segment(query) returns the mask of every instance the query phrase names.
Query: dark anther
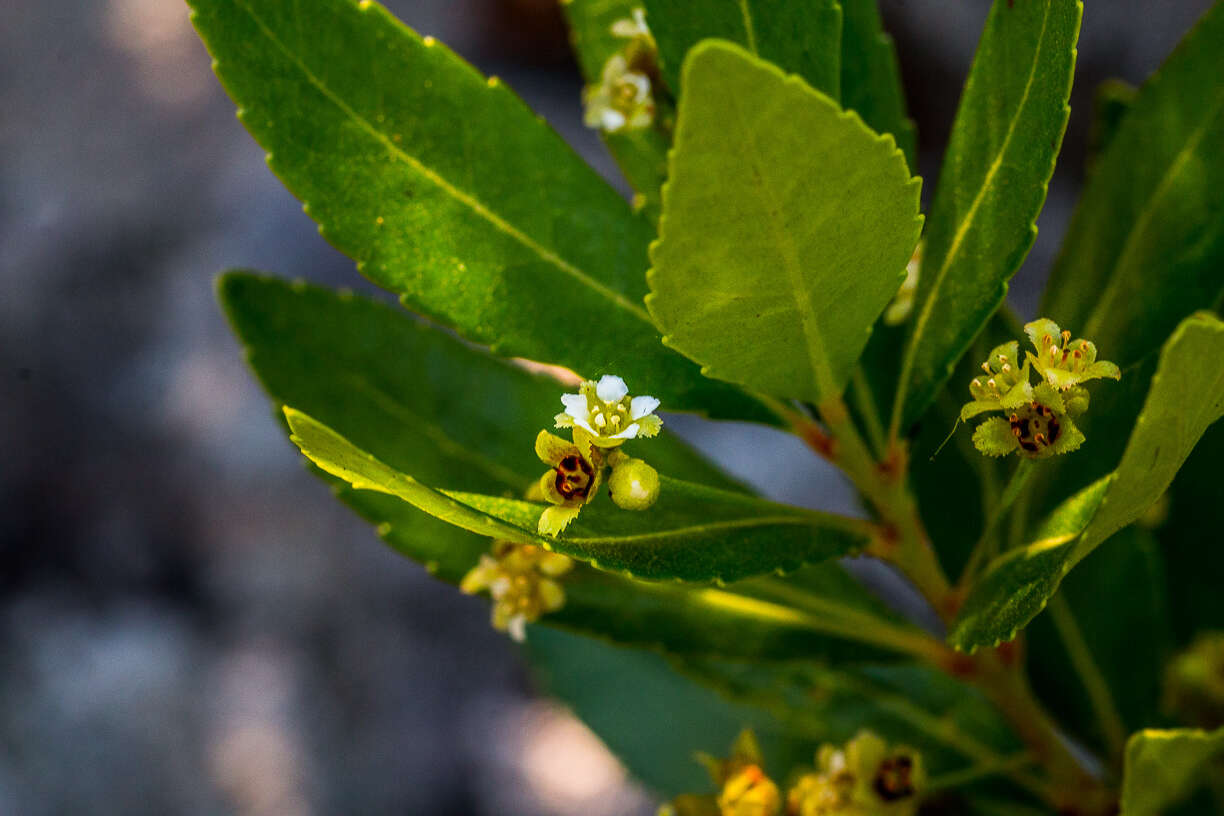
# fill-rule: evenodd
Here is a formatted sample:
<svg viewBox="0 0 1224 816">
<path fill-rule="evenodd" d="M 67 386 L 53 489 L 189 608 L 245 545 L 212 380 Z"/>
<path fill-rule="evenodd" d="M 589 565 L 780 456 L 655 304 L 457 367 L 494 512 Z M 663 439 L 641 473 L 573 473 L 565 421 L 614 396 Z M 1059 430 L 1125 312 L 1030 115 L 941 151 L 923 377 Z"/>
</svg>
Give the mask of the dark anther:
<svg viewBox="0 0 1224 816">
<path fill-rule="evenodd" d="M 882 762 L 875 778 L 874 787 L 875 791 L 884 801 L 890 802 L 911 796 L 915 793 L 912 779 L 913 759 L 907 755 L 902 754 L 897 756 L 887 758 Z"/>
</svg>

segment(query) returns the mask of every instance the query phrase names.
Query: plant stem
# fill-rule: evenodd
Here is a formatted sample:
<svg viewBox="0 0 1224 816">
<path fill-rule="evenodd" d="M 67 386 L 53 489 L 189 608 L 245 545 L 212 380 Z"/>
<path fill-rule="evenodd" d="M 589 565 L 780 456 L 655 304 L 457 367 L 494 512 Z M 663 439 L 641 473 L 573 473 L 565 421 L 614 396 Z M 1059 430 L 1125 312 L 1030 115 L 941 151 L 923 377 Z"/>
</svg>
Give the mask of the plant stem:
<svg viewBox="0 0 1224 816">
<path fill-rule="evenodd" d="M 887 448 L 886 433 L 870 385 L 861 367 L 856 367 L 852 376 L 852 394 L 861 414 L 874 450 L 877 456 L 883 456 Z"/>
<path fill-rule="evenodd" d="M 924 789 L 928 793 L 960 786 L 996 775 L 1008 775 L 1035 763 L 1030 752 L 1025 751 L 1006 757 L 992 757 L 959 770 L 946 773 L 929 779 Z"/>
<path fill-rule="evenodd" d="M 998 502 L 992 510 L 985 523 L 957 585 L 961 591 L 966 590 L 982 563 L 991 561 L 999 552 L 994 537 L 994 531 L 1016 499 L 1023 491 L 1036 467 L 1036 463 L 1029 459 L 1021 459 L 1006 485 Z"/>
<path fill-rule="evenodd" d="M 854 425 L 841 398 L 823 401 L 818 410 L 825 427 L 782 405 L 779 413 L 815 451 L 840 467 L 875 508 L 885 526 L 886 533 L 868 547 L 868 553 L 896 565 L 920 591 L 946 623 L 954 617 L 960 596 L 949 584 L 924 529 L 913 497 L 906 483 L 906 455 L 903 443 L 892 442 L 881 462 L 876 461 Z M 1035 761 L 1047 770 L 1051 787 L 1041 793 L 1055 808 L 1086 815 L 1110 813 L 1117 798 L 1085 770 L 1068 749 L 1051 717 L 1037 701 L 1022 673 L 996 649 L 974 656 L 959 654 L 931 636 L 921 635 L 928 645 L 909 649 L 950 675 L 977 687 L 1009 721 Z M 983 532 L 987 537 L 1022 490 L 1033 471 L 1033 463 L 1024 461 L 1013 474 Z"/>
<path fill-rule="evenodd" d="M 1102 814 L 1114 812 L 1115 796 L 1090 774 L 1071 753 L 1050 716 L 1036 700 L 1023 674 L 999 659 L 997 652 L 986 652 L 973 661 L 974 667 L 967 679 L 979 688 L 1005 716 L 1030 750 L 1035 760 L 1047 770 L 1052 786 L 1051 804 L 1061 812 L 1081 814 Z"/>
<path fill-rule="evenodd" d="M 1102 730 L 1111 759 L 1115 763 L 1121 759 L 1127 735 L 1125 727 L 1108 685 L 1095 661 L 1070 608 L 1062 594 L 1055 594 L 1047 604 L 1052 619 L 1070 659 L 1089 697 L 1090 703 Z"/>
<path fill-rule="evenodd" d="M 849 476 L 856 486 L 870 501 L 893 535 L 880 538 L 869 547 L 868 553 L 895 564 L 908 577 L 945 620 L 952 614 L 949 606 L 950 586 L 925 533 L 913 498 L 905 481 L 906 461 L 904 450 L 899 447 L 890 448 L 883 462 L 877 463 L 855 427 L 843 402 L 835 398 L 820 405 L 820 414 L 835 442 L 833 459 Z"/>
</svg>

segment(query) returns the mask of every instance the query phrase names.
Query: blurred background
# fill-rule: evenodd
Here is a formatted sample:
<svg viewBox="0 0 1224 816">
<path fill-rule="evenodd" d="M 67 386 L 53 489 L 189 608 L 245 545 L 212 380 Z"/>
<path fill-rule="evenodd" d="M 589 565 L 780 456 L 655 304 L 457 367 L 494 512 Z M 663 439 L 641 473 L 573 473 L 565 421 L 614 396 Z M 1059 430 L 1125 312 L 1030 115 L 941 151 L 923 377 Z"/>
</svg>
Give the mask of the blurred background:
<svg viewBox="0 0 1224 816">
<path fill-rule="evenodd" d="M 0 6 L 0 814 L 491 814 L 518 816 L 649 814 L 654 805 L 580 723 L 539 695 L 514 646 L 489 628 L 485 601 L 464 597 L 392 552 L 306 473 L 275 421 L 213 302 L 213 277 L 234 265 L 371 291 L 265 167 L 261 149 L 242 131 L 178 0 L 22 0 Z M 386 4 L 411 27 L 446 42 L 483 71 L 500 75 L 606 175 L 614 172 L 595 135 L 581 128 L 579 80 L 553 0 L 392 0 Z M 1139 82 L 1157 66 L 1210 0 L 1114 0 L 1087 3 L 1069 131 L 1034 249 L 1013 285 L 1013 305 L 1030 316 L 1078 190 L 1094 86 L 1109 76 Z M 881 0 L 886 24 L 897 40 L 929 195 L 988 1 Z M 698 441 L 716 440 L 721 459 L 738 474 L 786 500 L 843 509 L 853 502 L 846 488 L 781 434 L 688 420 L 673 424 Z M 794 463 L 795 476 L 779 491 L 746 453 Z"/>
</svg>

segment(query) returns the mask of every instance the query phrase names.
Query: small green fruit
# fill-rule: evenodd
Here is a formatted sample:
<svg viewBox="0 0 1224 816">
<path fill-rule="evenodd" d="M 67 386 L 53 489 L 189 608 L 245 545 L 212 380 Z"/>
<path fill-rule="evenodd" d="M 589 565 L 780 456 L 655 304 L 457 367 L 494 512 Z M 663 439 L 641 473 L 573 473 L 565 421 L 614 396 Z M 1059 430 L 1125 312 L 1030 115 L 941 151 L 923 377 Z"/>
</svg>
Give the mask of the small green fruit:
<svg viewBox="0 0 1224 816">
<path fill-rule="evenodd" d="M 609 483 L 609 491 L 614 502 L 622 509 L 640 511 L 651 507 L 658 498 L 660 487 L 658 472 L 643 460 L 635 458 L 628 458 L 613 468 Z"/>
</svg>

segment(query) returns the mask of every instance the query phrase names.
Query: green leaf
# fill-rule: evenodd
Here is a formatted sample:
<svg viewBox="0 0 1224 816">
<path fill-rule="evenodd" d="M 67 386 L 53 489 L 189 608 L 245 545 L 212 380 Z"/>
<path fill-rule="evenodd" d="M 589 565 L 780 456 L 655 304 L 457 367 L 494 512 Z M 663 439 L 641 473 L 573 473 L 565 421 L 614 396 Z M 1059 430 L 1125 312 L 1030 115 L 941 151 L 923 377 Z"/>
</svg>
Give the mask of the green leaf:
<svg viewBox="0 0 1224 816">
<path fill-rule="evenodd" d="M 1086 177 L 1090 177 L 1095 170 L 1099 159 L 1118 132 L 1125 117 L 1132 108 L 1138 91 L 1134 86 L 1117 79 L 1103 81 L 1096 89 L 1093 103 L 1094 107 L 1088 138 L 1088 146 L 1086 160 Z"/>
<path fill-rule="evenodd" d="M 927 636 L 899 622 L 834 561 L 805 567 L 783 579 L 766 577 L 743 580 L 728 588 L 703 587 L 666 582 L 643 582 L 592 569 L 579 569 L 565 577 L 566 606 L 544 621 L 604 637 L 619 643 L 664 650 L 673 654 L 719 655 L 748 660 L 792 659 L 798 656 L 827 661 L 835 665 L 896 657 L 896 653 L 908 653 Z"/>
<path fill-rule="evenodd" d="M 327 0 L 304 5 L 294 0 L 192 0 L 193 21 L 213 56 L 216 72 L 240 108 L 240 119 L 269 154 L 270 167 L 302 201 L 328 241 L 356 260 L 369 279 L 403 296 L 404 303 L 505 354 L 553 362 L 587 374 L 617 373 L 639 390 L 660 397 L 672 410 L 707 410 L 724 417 L 768 420 L 759 404 L 725 386 L 705 381 L 693 365 L 663 348 L 642 302 L 650 224 L 632 214 L 624 200 L 500 82 L 486 79 L 442 45 L 417 36 L 375 3 Z"/>
<path fill-rule="evenodd" d="M 870 326 L 894 294 L 922 226 L 918 210 L 919 181 L 911 178 L 892 137 L 879 137 L 828 98 L 734 45 L 708 40 L 692 50 L 687 65 L 659 241 L 652 246 L 648 306 L 666 335 L 664 342 L 702 364 L 704 373 L 774 395 L 816 401 L 839 396 L 868 338 Z"/>
<path fill-rule="evenodd" d="M 758 56 L 802 77 L 812 86 L 837 99 L 840 93 L 840 42 L 842 26 L 842 12 L 837 0 L 642 0 L 647 12 L 647 21 L 658 44 L 664 77 L 673 90 L 681 88 L 681 68 L 689 51 L 702 39 L 717 38 L 737 43 Z"/>
<path fill-rule="evenodd" d="M 674 116 L 674 110 L 665 90 L 655 86 L 656 127 L 600 133 L 602 139 L 633 189 L 642 196 L 637 205 L 650 224 L 656 223 L 661 205 L 661 186 L 666 177 L 667 157 L 670 139 L 657 124 Z M 634 10 L 642 8 L 641 0 L 567 0 L 561 4 L 570 29 L 572 45 L 587 84 L 599 83 L 606 60 L 624 49 L 627 39 L 611 34 L 611 26 L 619 20 L 631 18 Z"/>
<path fill-rule="evenodd" d="M 1036 235 L 1035 220 L 1042 207 L 1066 124 L 1082 7 L 1078 0 L 996 0 L 989 15 L 957 114 L 936 192 L 927 230 L 922 269 L 892 417 L 893 432 L 904 431 L 925 410 L 973 340 L 1005 298 L 1008 282 L 1025 257 Z"/>
<path fill-rule="evenodd" d="M 1169 491 L 1169 517 L 1158 529 L 1157 534 L 1168 565 L 1170 598 L 1176 635 L 1179 644 L 1186 644 L 1199 629 L 1224 630 L 1224 599 L 1218 589 L 1224 584 L 1224 547 L 1219 546 L 1224 524 L 1224 502 L 1220 502 L 1220 471 L 1224 458 L 1224 424 L 1217 424 L 1208 430 L 1180 471 Z"/>
<path fill-rule="evenodd" d="M 220 281 L 220 297 L 249 362 L 276 405 L 290 402 L 305 408 L 391 464 L 471 491 L 520 493 L 542 470 L 530 442 L 559 406 L 560 384 L 470 347 L 386 304 L 320 288 L 232 272 Z M 565 578 L 567 605 L 546 620 L 580 631 L 597 633 L 620 642 L 681 653 L 719 653 L 759 659 L 807 654 L 835 661 L 879 658 L 887 653 L 863 646 L 857 632 L 888 629 L 888 615 L 838 564 L 831 562 L 799 570 L 786 583 L 819 603 L 806 612 L 796 612 L 779 599 L 775 578 L 739 582 L 734 591 L 635 581 L 580 565 Z M 381 537 L 395 549 L 427 566 L 438 577 L 456 584 L 488 549 L 490 540 L 431 517 L 398 498 L 333 482 L 338 497 L 376 526 Z M 666 431 L 660 438 L 625 445 L 649 447 L 650 460 L 666 472 L 735 490 L 742 489 Z M 857 621 L 857 629 L 831 622 L 836 618 Z M 888 636 L 872 642 L 890 649 Z"/>
<path fill-rule="evenodd" d="M 996 709 L 975 690 L 934 669 L 916 663 L 832 668 L 806 662 L 753 664 L 714 658 L 683 658 L 675 663 L 685 674 L 725 695 L 728 699 L 768 711 L 794 733 L 806 737 L 812 744 L 845 742 L 862 729 L 869 728 L 892 742 L 907 744 L 922 752 L 925 766 L 935 775 L 960 771 L 972 765 L 997 763 L 1022 751 L 1020 742 Z"/>
<path fill-rule="evenodd" d="M 1187 318 L 1165 345 L 1147 399 L 1114 475 L 1092 485 L 1062 505 L 1038 534 L 1035 543 L 1000 557 L 972 590 L 949 634 L 949 643 L 966 651 L 1009 640 L 1041 610 L 1068 571 L 1111 535 L 1137 519 L 1163 494 L 1207 427 L 1224 414 L 1224 369 L 1218 363 L 1224 356 L 1224 322 L 1206 312 Z"/>
<path fill-rule="evenodd" d="M 1100 548 L 1068 575 L 1059 591 L 1070 626 L 1060 610 L 1048 608 L 1029 625 L 1027 668 L 1035 691 L 1069 732 L 1107 755 L 1115 749 L 1120 750 L 1127 733 L 1161 722 L 1157 710 L 1160 686 L 1171 643 L 1169 604 L 1163 554 L 1151 532 L 1135 524 L 1118 533 L 1108 548 Z M 1116 712 L 1116 722 L 1098 713 L 1102 702 Z M 1125 604 L 1103 602 L 1103 590 L 1112 598 L 1126 598 Z M 1091 661 L 1087 672 L 1079 663 Z"/>
<path fill-rule="evenodd" d="M 1171 730 L 1145 730 L 1133 735 L 1127 745 L 1120 816 L 1161 816 L 1167 808 L 1176 804 L 1190 793 L 1196 783 L 1204 781 L 1212 766 L 1224 759 L 1224 728 L 1211 732 L 1187 729 Z"/>
<path fill-rule="evenodd" d="M 876 0 L 840 0 L 843 12 L 843 27 L 841 41 L 841 101 L 844 108 L 858 112 L 868 126 L 880 133 L 892 134 L 904 154 L 911 172 L 917 169 L 915 124 L 907 117 L 904 93 L 895 47 L 892 39 L 883 29 Z"/>
<path fill-rule="evenodd" d="M 589 504 L 560 538 L 542 537 L 534 531 L 545 505 L 515 499 L 431 488 L 385 464 L 310 417 L 286 405 L 285 414 L 292 433 L 291 439 L 316 466 L 360 489 L 392 494 L 436 517 L 477 534 L 545 547 L 609 570 L 615 570 L 637 578 L 729 581 L 769 572 L 789 570 L 853 552 L 868 543 L 869 525 L 856 520 L 779 504 L 661 476 L 660 498 L 650 510 L 641 512 L 622 511 L 609 501 Z"/>
<path fill-rule="evenodd" d="M 607 746 L 623 760 L 632 774 L 665 797 L 709 789 L 710 779 L 694 756 L 701 751 L 712 754 L 723 753 L 743 728 L 752 727 L 765 755 L 767 767 L 788 768 L 811 760 L 811 744 L 787 736 L 785 724 L 757 708 L 732 702 L 682 676 L 660 655 L 639 651 L 632 652 L 556 630 L 534 627 L 528 636 L 527 651 L 539 667 L 544 689 L 562 700 L 603 739 Z"/>
<path fill-rule="evenodd" d="M 1095 168 L 1080 201 L 1046 291 L 1042 311 L 1077 334 L 1094 340 L 1102 355 L 1126 369 L 1159 347 L 1177 324 L 1194 310 L 1209 307 L 1224 290 L 1224 158 L 1217 147 L 1224 139 L 1224 48 L 1224 6 L 1215 3 L 1157 72 L 1144 85 Z"/>
</svg>

